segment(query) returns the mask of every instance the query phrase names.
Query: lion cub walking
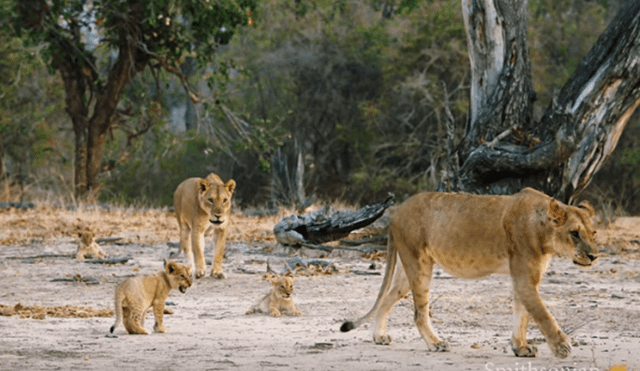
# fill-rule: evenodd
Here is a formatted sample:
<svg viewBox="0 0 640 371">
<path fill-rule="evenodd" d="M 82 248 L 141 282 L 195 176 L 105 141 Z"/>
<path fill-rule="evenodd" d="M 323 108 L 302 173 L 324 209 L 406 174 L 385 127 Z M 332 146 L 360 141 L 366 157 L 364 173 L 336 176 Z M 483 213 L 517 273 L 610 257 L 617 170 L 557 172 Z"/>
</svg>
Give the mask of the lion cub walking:
<svg viewBox="0 0 640 371">
<path fill-rule="evenodd" d="M 268 313 L 274 317 L 280 316 L 282 312 L 294 316 L 300 316 L 304 314 L 298 310 L 293 302 L 292 297 L 294 290 L 294 279 L 293 272 L 289 271 L 283 274 L 279 274 L 272 272 L 267 272 L 267 278 L 270 282 L 272 286 L 271 291 L 256 302 L 246 313 L 247 315 L 255 313 Z"/>
<path fill-rule="evenodd" d="M 166 299 L 171 289 L 178 288 L 182 294 L 192 285 L 191 274 L 191 268 L 175 262 L 165 262 L 165 269 L 159 271 L 152 275 L 142 275 L 129 278 L 118 285 L 115 292 L 115 307 L 116 321 L 110 329 L 111 334 L 122 323 L 129 334 L 149 334 L 143 327 L 147 311 L 153 306 L 155 320 L 154 331 L 162 333 L 167 331 L 163 324 L 163 316 Z"/>
<path fill-rule="evenodd" d="M 102 259 L 106 257 L 106 255 L 100 246 L 94 241 L 95 232 L 88 229 L 78 231 L 78 236 L 80 239 L 76 255 L 76 260 L 82 260 L 87 257 L 90 257 L 96 259 Z"/>
</svg>

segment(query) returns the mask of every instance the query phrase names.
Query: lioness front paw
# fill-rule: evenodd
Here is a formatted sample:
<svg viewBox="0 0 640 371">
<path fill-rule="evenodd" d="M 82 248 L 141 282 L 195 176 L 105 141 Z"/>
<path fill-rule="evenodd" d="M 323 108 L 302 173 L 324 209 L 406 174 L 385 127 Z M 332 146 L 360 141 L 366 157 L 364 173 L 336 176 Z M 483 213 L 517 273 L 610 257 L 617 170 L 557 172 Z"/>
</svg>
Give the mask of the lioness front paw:
<svg viewBox="0 0 640 371">
<path fill-rule="evenodd" d="M 389 345 L 392 343 L 392 339 L 390 335 L 386 334 L 380 334 L 378 335 L 374 334 L 373 339 L 375 344 L 382 345 Z"/>
<path fill-rule="evenodd" d="M 158 326 L 156 323 L 154 326 L 154 331 L 158 333 L 166 333 L 167 330 L 166 329 L 164 326 Z"/>
<path fill-rule="evenodd" d="M 212 270 L 211 275 L 211 277 L 215 279 L 226 279 L 226 277 L 223 272 L 213 272 Z"/>
<path fill-rule="evenodd" d="M 440 341 L 439 341 L 429 345 L 429 349 L 430 351 L 439 352 L 449 352 L 450 350 L 449 342 L 442 340 Z"/>
<path fill-rule="evenodd" d="M 525 344 L 525 345 L 518 347 L 516 347 L 512 346 L 512 349 L 516 357 L 536 357 L 538 352 L 537 347 L 534 346 L 529 344 Z"/>
<path fill-rule="evenodd" d="M 202 278 L 206 273 L 206 268 L 202 267 L 204 268 L 197 268 L 195 274 L 195 278 L 200 279 L 198 278 Z"/>
<path fill-rule="evenodd" d="M 571 348 L 572 350 L 570 343 L 566 341 L 563 341 L 553 346 L 550 344 L 551 349 L 555 356 L 563 359 L 568 357 L 571 353 Z"/>
</svg>

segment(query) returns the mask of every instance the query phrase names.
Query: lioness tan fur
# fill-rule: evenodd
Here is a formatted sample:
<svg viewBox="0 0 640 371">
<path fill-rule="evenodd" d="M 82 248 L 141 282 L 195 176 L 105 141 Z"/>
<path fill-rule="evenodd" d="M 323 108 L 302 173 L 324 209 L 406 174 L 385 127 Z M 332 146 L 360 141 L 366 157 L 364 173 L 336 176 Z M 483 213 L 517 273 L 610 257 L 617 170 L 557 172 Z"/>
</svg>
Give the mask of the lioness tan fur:
<svg viewBox="0 0 640 371">
<path fill-rule="evenodd" d="M 154 332 L 165 333 L 166 329 L 163 324 L 163 317 L 166 298 L 171 290 L 177 288 L 183 294 L 192 284 L 190 268 L 175 262 L 167 262 L 164 269 L 150 275 L 142 275 L 129 278 L 118 285 L 115 292 L 115 311 L 116 319 L 114 324 L 110 329 L 111 334 L 122 322 L 128 334 L 148 334 L 143 326 L 147 311 L 152 307 L 155 319 Z"/>
<path fill-rule="evenodd" d="M 76 260 L 82 260 L 88 257 L 96 259 L 102 259 L 106 257 L 106 255 L 102 249 L 94 240 L 95 233 L 89 229 L 78 231 L 78 235 L 80 239 L 76 255 Z"/>
<path fill-rule="evenodd" d="M 304 314 L 298 310 L 293 302 L 292 297 L 294 290 L 294 281 L 295 279 L 291 271 L 283 274 L 268 273 L 267 278 L 270 282 L 272 286 L 271 291 L 267 294 L 259 299 L 246 313 L 247 315 L 255 313 L 268 313 L 274 317 L 278 317 L 283 313 L 294 316 L 300 316 Z"/>
<path fill-rule="evenodd" d="M 394 304 L 411 290 L 413 295 L 416 327 L 431 350 L 445 351 L 449 349 L 448 343 L 437 336 L 431 326 L 429 315 L 429 290 L 433 267 L 436 263 L 453 276 L 477 280 L 492 273 L 510 274 L 513 282 L 513 325 L 512 348 L 516 356 L 533 357 L 538 350 L 526 342 L 526 330 L 529 317 L 533 318 L 547 340 L 548 344 L 555 356 L 565 359 L 571 352 L 570 342 L 546 308 L 539 296 L 539 285 L 550 259 L 555 255 L 571 258 L 576 265 L 591 266 L 596 260 L 595 230 L 591 222 L 595 212 L 590 205 L 568 206 L 534 189 L 527 188 L 512 196 L 488 196 L 448 193 L 421 193 L 410 198 L 399 207 L 391 222 L 388 241 L 386 271 L 378 297 L 371 311 L 357 321 L 343 323 L 341 331 L 345 332 L 357 327 L 374 316 L 373 339 L 376 344 L 391 344 L 391 338 L 386 332 L 386 319 Z"/>
<path fill-rule="evenodd" d="M 206 265 L 203 252 L 204 246 L 204 235 L 208 228 L 213 226 L 214 232 L 214 245 L 215 249 L 211 272 L 212 277 L 220 279 L 225 278 L 222 267 L 227 232 L 231 210 L 231 200 L 236 184 L 234 180 L 230 180 L 224 183 L 218 175 L 211 173 L 205 179 L 199 178 L 189 178 L 182 182 L 177 188 L 174 194 L 174 207 L 180 230 L 180 251 L 184 252 L 186 265 L 193 265 L 195 256 L 195 278 L 202 278 L 206 272 Z"/>
</svg>

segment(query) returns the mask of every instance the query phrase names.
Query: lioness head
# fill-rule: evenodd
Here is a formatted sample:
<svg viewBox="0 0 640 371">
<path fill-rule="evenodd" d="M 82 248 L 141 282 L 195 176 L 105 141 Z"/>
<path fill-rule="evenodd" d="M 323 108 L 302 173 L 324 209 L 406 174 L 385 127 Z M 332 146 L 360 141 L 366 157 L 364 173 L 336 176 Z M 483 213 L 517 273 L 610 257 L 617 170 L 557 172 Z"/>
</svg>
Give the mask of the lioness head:
<svg viewBox="0 0 640 371">
<path fill-rule="evenodd" d="M 231 204 L 231 199 L 237 183 L 233 180 L 230 180 L 223 184 L 215 179 L 208 177 L 205 179 L 198 180 L 198 202 L 201 209 L 206 212 L 209 217 L 210 222 L 215 225 L 219 225 L 225 222 L 230 214 Z"/>
<path fill-rule="evenodd" d="M 597 259 L 597 247 L 595 243 L 595 229 L 592 224 L 591 220 L 595 214 L 594 210 L 588 202 L 581 203 L 578 207 L 563 205 L 552 199 L 549 204 L 548 213 L 551 222 L 555 227 L 555 250 L 560 255 L 571 257 L 574 263 L 581 266 L 591 266 Z"/>
<path fill-rule="evenodd" d="M 284 300 L 288 300 L 292 297 L 294 290 L 294 286 L 293 288 L 295 278 L 290 271 L 284 274 L 271 274 L 268 278 L 272 285 L 272 292 L 279 298 Z"/>
<path fill-rule="evenodd" d="M 192 266 L 185 266 L 176 262 L 171 261 L 165 264 L 165 269 L 168 275 L 171 288 L 178 288 L 181 293 L 185 293 L 192 284 L 191 275 L 191 270 Z"/>
</svg>

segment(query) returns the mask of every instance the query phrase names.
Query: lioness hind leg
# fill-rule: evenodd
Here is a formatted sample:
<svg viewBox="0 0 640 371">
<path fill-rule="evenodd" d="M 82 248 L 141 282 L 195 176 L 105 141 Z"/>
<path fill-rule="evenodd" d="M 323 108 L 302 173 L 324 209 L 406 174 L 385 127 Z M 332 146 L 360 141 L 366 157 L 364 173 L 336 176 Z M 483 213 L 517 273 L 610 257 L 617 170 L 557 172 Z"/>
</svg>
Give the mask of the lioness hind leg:
<svg viewBox="0 0 640 371">
<path fill-rule="evenodd" d="M 402 298 L 407 295 L 410 290 L 410 286 L 403 268 L 399 259 L 398 259 L 391 285 L 383 298 L 375 317 L 373 328 L 373 339 L 376 344 L 383 345 L 387 345 L 391 344 L 392 340 L 391 336 L 386 333 L 386 324 L 388 315 L 395 304 Z"/>
<path fill-rule="evenodd" d="M 406 274 L 410 284 L 414 302 L 414 321 L 422 337 L 427 344 L 430 350 L 444 352 L 449 351 L 449 346 L 448 342 L 441 340 L 434 331 L 431 325 L 429 313 L 429 303 L 430 283 L 432 276 L 433 267 L 435 263 L 431 257 L 427 256 L 425 250 L 421 249 L 417 258 L 410 256 L 401 256 L 406 272 L 415 272 Z M 400 251 L 407 251 L 407 249 L 397 249 Z"/>
<path fill-rule="evenodd" d="M 526 338 L 526 332 L 529 318 L 524 306 L 518 297 L 518 296 L 514 289 L 513 312 L 513 334 L 511 342 L 512 344 L 512 349 L 515 355 L 519 357 L 535 357 L 537 354 L 537 348 L 534 346 L 527 343 Z"/>
</svg>

